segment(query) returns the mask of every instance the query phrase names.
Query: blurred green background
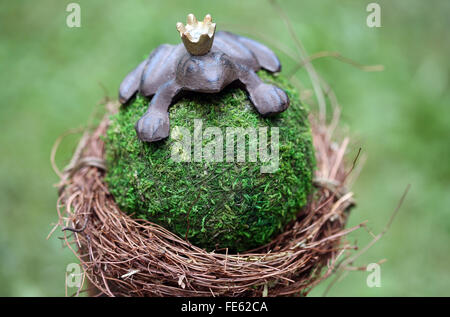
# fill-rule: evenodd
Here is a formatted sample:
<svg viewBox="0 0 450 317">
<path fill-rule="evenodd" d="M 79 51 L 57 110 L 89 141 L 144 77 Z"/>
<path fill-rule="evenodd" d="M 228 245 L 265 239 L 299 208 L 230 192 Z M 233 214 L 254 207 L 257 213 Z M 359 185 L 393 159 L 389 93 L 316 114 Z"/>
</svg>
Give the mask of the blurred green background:
<svg viewBox="0 0 450 317">
<path fill-rule="evenodd" d="M 309 54 L 322 51 L 334 51 L 363 64 L 384 64 L 384 72 L 365 72 L 331 58 L 322 58 L 313 62 L 317 70 L 333 87 L 342 106 L 342 123 L 355 137 L 356 148 L 360 145 L 368 159 L 354 189 L 358 205 L 352 212 L 349 226 L 368 219 L 370 228 L 377 234 L 384 226 L 408 183 L 413 186 L 390 231 L 355 264 L 360 265 L 387 259 L 381 267 L 381 288 L 369 288 L 366 284 L 367 272 L 353 272 L 331 289 L 328 295 L 379 296 L 450 296 L 450 92 L 449 88 L 450 18 L 450 1 L 410 1 L 402 0 L 380 1 L 382 28 L 369 28 L 366 24 L 366 5 L 372 1 L 350 0 L 309 1 L 278 1 L 290 18 L 297 33 Z M 185 21 L 186 14 L 192 12 L 199 16 L 211 13 L 219 28 L 249 35 L 266 43 L 278 53 L 286 73 L 297 63 L 275 47 L 281 43 L 293 52 L 296 48 L 282 20 L 268 1 L 144 1 L 78 0 L 81 7 L 81 28 L 68 28 L 66 7 L 71 1 L 30 1 L 0 1 L 0 154 L 0 296 L 64 296 L 65 267 L 76 259 L 67 248 L 62 249 L 58 230 L 48 242 L 46 237 L 57 218 L 55 209 L 57 194 L 53 185 L 59 180 L 50 167 L 49 156 L 53 141 L 64 132 L 85 125 L 97 102 L 107 95 L 115 97 L 120 81 L 147 53 L 161 43 L 179 43 L 175 25 L 177 21 Z M 65 141 L 57 158 L 60 166 L 67 162 L 76 143 L 76 136 Z M 366 232 L 361 231 L 349 236 L 362 247 L 372 239 Z M 306 89 L 312 89 L 305 70 L 300 69 L 297 77 Z M 327 281 L 310 294 L 320 297 L 326 286 Z"/>
</svg>

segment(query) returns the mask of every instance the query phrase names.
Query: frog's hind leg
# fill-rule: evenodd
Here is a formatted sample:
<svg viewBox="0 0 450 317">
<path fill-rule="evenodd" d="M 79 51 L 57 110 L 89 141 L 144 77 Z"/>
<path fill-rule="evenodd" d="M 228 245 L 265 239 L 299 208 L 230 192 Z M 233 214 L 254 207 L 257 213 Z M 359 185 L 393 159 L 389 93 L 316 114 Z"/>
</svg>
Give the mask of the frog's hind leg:
<svg viewBox="0 0 450 317">
<path fill-rule="evenodd" d="M 139 91 L 140 94 L 146 97 L 150 97 L 156 93 L 157 89 L 170 79 L 174 77 L 177 58 L 183 53 L 182 45 L 172 45 L 164 44 L 159 46 L 151 52 L 148 58 L 141 63 L 125 77 L 120 86 L 119 93 L 119 101 L 123 104 L 127 102 Z"/>
<path fill-rule="evenodd" d="M 136 68 L 127 75 L 120 85 L 119 92 L 119 99 L 120 103 L 124 104 L 130 100 L 135 94 L 138 91 L 143 71 L 148 60 L 145 60 L 139 64 Z"/>
<path fill-rule="evenodd" d="M 169 136 L 170 125 L 169 124 L 168 109 L 172 102 L 174 97 L 182 90 L 180 86 L 173 79 L 159 88 L 149 104 L 147 111 L 139 120 L 136 124 L 135 127 L 139 139 L 145 142 L 153 142 L 161 140 Z"/>
<path fill-rule="evenodd" d="M 261 68 L 254 53 L 238 40 L 238 36 L 232 33 L 224 31 L 220 31 L 215 34 L 213 48 L 217 49 L 223 52 L 230 57 L 236 63 L 242 64 L 251 69 L 255 71 L 259 70 Z"/>
<path fill-rule="evenodd" d="M 256 41 L 246 37 L 236 35 L 238 41 L 244 45 L 255 55 L 260 66 L 261 67 L 271 72 L 281 72 L 281 64 L 279 60 L 273 51 L 266 46 Z"/>
<path fill-rule="evenodd" d="M 242 64 L 255 71 L 257 71 L 262 68 L 272 72 L 277 72 L 281 71 L 281 64 L 275 53 L 266 46 L 256 41 L 249 38 L 225 31 L 218 31 L 215 36 L 215 41 L 213 45 L 217 48 L 221 50 L 232 58 L 234 62 Z"/>
<path fill-rule="evenodd" d="M 155 94 L 160 87 L 169 80 L 175 77 L 176 66 L 180 58 L 186 51 L 182 44 L 176 45 L 163 44 L 157 47 L 150 55 L 145 66 L 141 79 L 139 89 L 139 93 L 145 97 L 149 97 Z"/>
</svg>

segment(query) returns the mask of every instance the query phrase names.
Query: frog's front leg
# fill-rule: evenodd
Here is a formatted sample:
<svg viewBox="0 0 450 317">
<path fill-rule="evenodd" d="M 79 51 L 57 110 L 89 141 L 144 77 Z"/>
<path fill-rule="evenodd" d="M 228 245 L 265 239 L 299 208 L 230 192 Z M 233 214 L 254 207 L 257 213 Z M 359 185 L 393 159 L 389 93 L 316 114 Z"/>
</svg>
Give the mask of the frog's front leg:
<svg viewBox="0 0 450 317">
<path fill-rule="evenodd" d="M 174 97 L 181 91 L 181 87 L 173 79 L 159 88 L 149 104 L 147 111 L 139 120 L 136 124 L 135 127 L 139 139 L 145 142 L 154 142 L 168 137 L 170 128 L 168 113 L 168 109 L 171 104 Z"/>
<path fill-rule="evenodd" d="M 269 116 L 283 112 L 289 107 L 289 98 L 285 92 L 277 86 L 264 83 L 254 71 L 242 65 L 236 65 L 238 78 L 245 86 L 251 101 L 254 105 L 259 113 L 264 116 Z"/>
</svg>

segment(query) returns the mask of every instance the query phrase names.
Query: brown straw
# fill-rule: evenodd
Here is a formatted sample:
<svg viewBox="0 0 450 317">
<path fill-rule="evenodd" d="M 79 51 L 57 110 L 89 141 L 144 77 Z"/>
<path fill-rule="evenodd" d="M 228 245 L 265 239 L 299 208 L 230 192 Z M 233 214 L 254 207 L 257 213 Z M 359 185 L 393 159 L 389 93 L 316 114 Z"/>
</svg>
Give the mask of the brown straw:
<svg viewBox="0 0 450 317">
<path fill-rule="evenodd" d="M 363 225 L 345 229 L 349 209 L 353 204 L 352 193 L 346 189 L 347 176 L 354 166 L 346 167 L 344 158 L 348 144 L 347 137 L 339 144 L 331 140 L 330 125 L 310 117 L 317 163 L 317 167 L 314 184 L 315 190 L 305 208 L 299 211 L 298 218 L 270 243 L 252 251 L 239 254 L 208 252 L 191 244 L 160 226 L 145 220 L 135 219 L 118 209 L 104 182 L 104 143 L 101 138 L 108 127 L 107 115 L 92 133 L 85 133 L 70 164 L 61 174 L 58 203 L 59 225 L 64 232 L 64 242 L 77 256 L 91 285 L 90 295 L 123 296 L 282 296 L 305 295 L 318 283 L 332 274 L 338 265 L 337 261 L 346 250 L 353 248 L 341 238 Z"/>
</svg>

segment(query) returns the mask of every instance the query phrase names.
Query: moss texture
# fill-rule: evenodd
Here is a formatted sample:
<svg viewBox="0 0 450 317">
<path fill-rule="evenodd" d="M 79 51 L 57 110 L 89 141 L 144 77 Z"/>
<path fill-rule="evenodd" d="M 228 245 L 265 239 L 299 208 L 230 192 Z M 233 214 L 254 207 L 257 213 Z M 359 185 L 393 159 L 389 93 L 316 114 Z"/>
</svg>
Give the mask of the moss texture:
<svg viewBox="0 0 450 317">
<path fill-rule="evenodd" d="M 180 100 L 170 108 L 171 131 L 176 126 L 187 127 L 193 136 L 194 119 L 203 119 L 203 129 L 210 127 L 219 127 L 223 132 L 225 144 L 225 128 L 230 127 L 270 127 L 279 127 L 279 168 L 276 172 L 263 174 L 260 170 L 261 162 L 214 162 L 176 162 L 171 159 L 171 150 L 174 140 L 170 138 L 150 144 L 139 141 L 134 130 L 134 124 L 146 110 L 148 101 L 139 96 L 128 105 L 122 107 L 118 113 L 111 118 L 111 124 L 106 137 L 106 156 L 108 168 L 106 179 L 110 191 L 118 204 L 124 211 L 159 224 L 184 238 L 186 234 L 191 243 L 208 250 L 227 248 L 231 251 L 242 251 L 251 249 L 269 242 L 290 221 L 294 219 L 301 208 L 305 205 L 312 186 L 313 171 L 315 163 L 306 109 L 301 105 L 297 93 L 285 78 L 262 72 L 258 73 L 264 81 L 274 83 L 286 91 L 292 104 L 284 113 L 272 118 L 262 118 L 251 104 L 245 92 L 237 87 L 230 87 L 218 94 L 193 94 Z"/>
</svg>

